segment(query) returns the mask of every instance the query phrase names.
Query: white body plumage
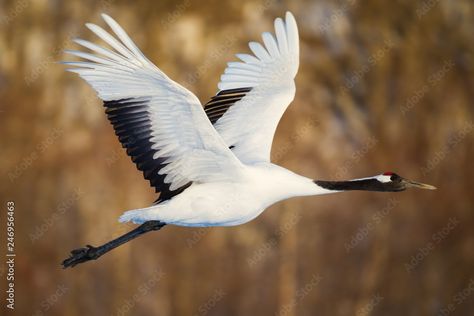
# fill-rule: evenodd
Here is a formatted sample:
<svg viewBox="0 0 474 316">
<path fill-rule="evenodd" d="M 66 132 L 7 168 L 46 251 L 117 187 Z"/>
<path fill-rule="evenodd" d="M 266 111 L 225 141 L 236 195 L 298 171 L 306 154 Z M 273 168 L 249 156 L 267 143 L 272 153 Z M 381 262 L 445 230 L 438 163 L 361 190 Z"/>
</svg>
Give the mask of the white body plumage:
<svg viewBox="0 0 474 316">
<path fill-rule="evenodd" d="M 336 192 L 319 187 L 310 179 L 296 174 L 282 167 L 267 162 L 253 165 L 246 166 L 241 176 L 232 181 L 198 184 L 194 184 L 180 194 L 169 200 L 148 208 L 129 211 L 123 214 L 120 218 L 121 222 L 131 221 L 135 223 L 142 223 L 149 220 L 159 220 L 169 224 L 185 226 L 229 226 L 243 224 L 253 219 L 259 215 L 268 207 L 275 203 L 292 197 L 323 194 Z"/>
</svg>

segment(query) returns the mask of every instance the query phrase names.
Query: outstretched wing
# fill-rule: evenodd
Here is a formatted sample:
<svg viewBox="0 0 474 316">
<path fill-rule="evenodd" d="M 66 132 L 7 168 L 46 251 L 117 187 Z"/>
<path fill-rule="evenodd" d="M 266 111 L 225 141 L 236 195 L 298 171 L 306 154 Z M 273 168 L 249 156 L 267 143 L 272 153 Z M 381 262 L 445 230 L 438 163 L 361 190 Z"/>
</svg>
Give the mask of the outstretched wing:
<svg viewBox="0 0 474 316">
<path fill-rule="evenodd" d="M 285 21 L 278 17 L 274 22 L 276 38 L 272 33 L 262 33 L 263 45 L 256 42 L 250 42 L 249 46 L 254 55 L 244 54 L 236 54 L 242 62 L 229 62 L 218 86 L 219 92 L 205 106 L 206 114 L 226 143 L 243 163 L 251 163 L 263 161 L 269 162 L 272 142 L 276 128 L 281 117 L 295 95 L 295 89 L 294 78 L 297 72 L 299 64 L 299 40 L 296 22 L 292 14 L 287 11 Z"/>
<path fill-rule="evenodd" d="M 67 70 L 77 73 L 97 91 L 99 97 L 104 101 L 105 111 L 120 141 L 132 160 L 157 192 L 161 192 L 159 202 L 168 199 L 185 189 L 193 182 L 211 182 L 235 178 L 241 170 L 242 165 L 215 130 L 207 118 L 199 101 L 195 95 L 169 78 L 146 58 L 124 31 L 113 19 L 106 15 L 101 15 L 117 37 L 115 37 L 96 25 L 87 24 L 88 28 L 108 44 L 112 49 L 105 48 L 84 40 L 76 39 L 76 43 L 90 50 L 92 52 L 70 51 L 65 52 L 86 60 L 79 62 L 63 62 L 74 67 Z"/>
</svg>

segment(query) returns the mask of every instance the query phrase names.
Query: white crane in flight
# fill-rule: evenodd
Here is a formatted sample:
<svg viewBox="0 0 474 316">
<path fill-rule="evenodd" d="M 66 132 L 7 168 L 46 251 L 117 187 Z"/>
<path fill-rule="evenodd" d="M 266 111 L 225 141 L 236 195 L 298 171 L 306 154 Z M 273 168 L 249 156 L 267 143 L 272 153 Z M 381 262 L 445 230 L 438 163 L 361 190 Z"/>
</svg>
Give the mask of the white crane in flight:
<svg viewBox="0 0 474 316">
<path fill-rule="evenodd" d="M 115 36 L 95 24 L 87 24 L 88 28 L 111 47 L 107 48 L 77 38 L 75 42 L 90 51 L 65 51 L 84 60 L 63 63 L 72 67 L 67 71 L 75 72 L 93 87 L 104 102 L 105 112 L 128 155 L 160 195 L 157 201 L 150 207 L 125 212 L 118 221 L 140 224 L 136 229 L 99 247 L 89 246 L 71 251 L 70 257 L 63 262 L 63 267 L 69 267 L 98 257 L 118 246 L 146 232 L 160 229 L 165 225 L 196 226 L 227 226 L 243 224 L 255 218 L 272 204 L 292 197 L 316 195 L 355 190 L 395 192 L 411 187 L 434 190 L 433 186 L 407 180 L 391 172 L 371 177 L 346 181 L 319 181 L 304 177 L 271 163 L 270 154 L 273 137 L 280 119 L 295 95 L 295 79 L 299 65 L 299 39 L 296 21 L 291 13 L 287 11 L 285 19 L 277 18 L 274 23 L 275 33 L 262 33 L 263 44 L 250 41 L 249 46 L 253 54 L 236 54 L 241 61 L 229 63 L 218 85 L 219 91 L 204 107 L 193 93 L 172 80 L 145 57 L 117 22 L 107 15 L 101 15 Z"/>
</svg>

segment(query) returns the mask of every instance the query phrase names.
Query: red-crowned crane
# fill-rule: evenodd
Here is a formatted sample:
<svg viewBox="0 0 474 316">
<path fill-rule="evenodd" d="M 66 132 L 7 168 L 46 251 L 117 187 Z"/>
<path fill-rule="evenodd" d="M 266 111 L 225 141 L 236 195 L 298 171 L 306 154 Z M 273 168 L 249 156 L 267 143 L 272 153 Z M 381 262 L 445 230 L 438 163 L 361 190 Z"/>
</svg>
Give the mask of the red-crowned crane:
<svg viewBox="0 0 474 316">
<path fill-rule="evenodd" d="M 99 247 L 89 246 L 71 251 L 71 257 L 62 262 L 65 268 L 99 257 L 114 248 L 146 232 L 160 229 L 165 225 L 196 226 L 227 226 L 243 224 L 255 218 L 272 204 L 292 197 L 316 195 L 355 190 L 390 192 L 402 191 L 408 188 L 436 189 L 435 187 L 405 179 L 390 171 L 376 176 L 346 181 L 323 181 L 310 179 L 271 163 L 270 154 L 273 137 L 280 119 L 295 95 L 295 79 L 299 65 L 299 39 L 296 21 L 291 13 L 287 11 L 285 19 L 277 18 L 274 23 L 275 33 L 262 33 L 263 44 L 250 41 L 249 46 L 253 54 L 236 54 L 240 61 L 229 63 L 218 85 L 219 92 L 203 107 L 195 95 L 171 79 L 145 57 L 117 22 L 107 15 L 101 15 L 115 36 L 95 24 L 87 24 L 88 28 L 111 47 L 107 48 L 77 38 L 75 42 L 90 51 L 65 51 L 84 60 L 63 63 L 72 67 L 67 70 L 76 73 L 92 86 L 104 102 L 105 112 L 128 155 L 160 195 L 158 200 L 150 207 L 128 211 L 119 218 L 119 222 L 132 222 L 141 225 L 130 232 Z"/>
</svg>

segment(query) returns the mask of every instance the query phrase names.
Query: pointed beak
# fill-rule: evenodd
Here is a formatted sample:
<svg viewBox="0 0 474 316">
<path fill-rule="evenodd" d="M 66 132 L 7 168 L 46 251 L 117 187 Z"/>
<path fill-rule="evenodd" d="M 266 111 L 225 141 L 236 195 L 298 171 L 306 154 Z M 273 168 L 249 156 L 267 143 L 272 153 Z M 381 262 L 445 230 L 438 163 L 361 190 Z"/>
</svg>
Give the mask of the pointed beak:
<svg viewBox="0 0 474 316">
<path fill-rule="evenodd" d="M 422 189 L 435 190 L 436 188 L 436 187 L 431 185 L 418 182 L 404 179 L 403 181 L 405 185 L 407 188 L 412 187 Z"/>
</svg>

